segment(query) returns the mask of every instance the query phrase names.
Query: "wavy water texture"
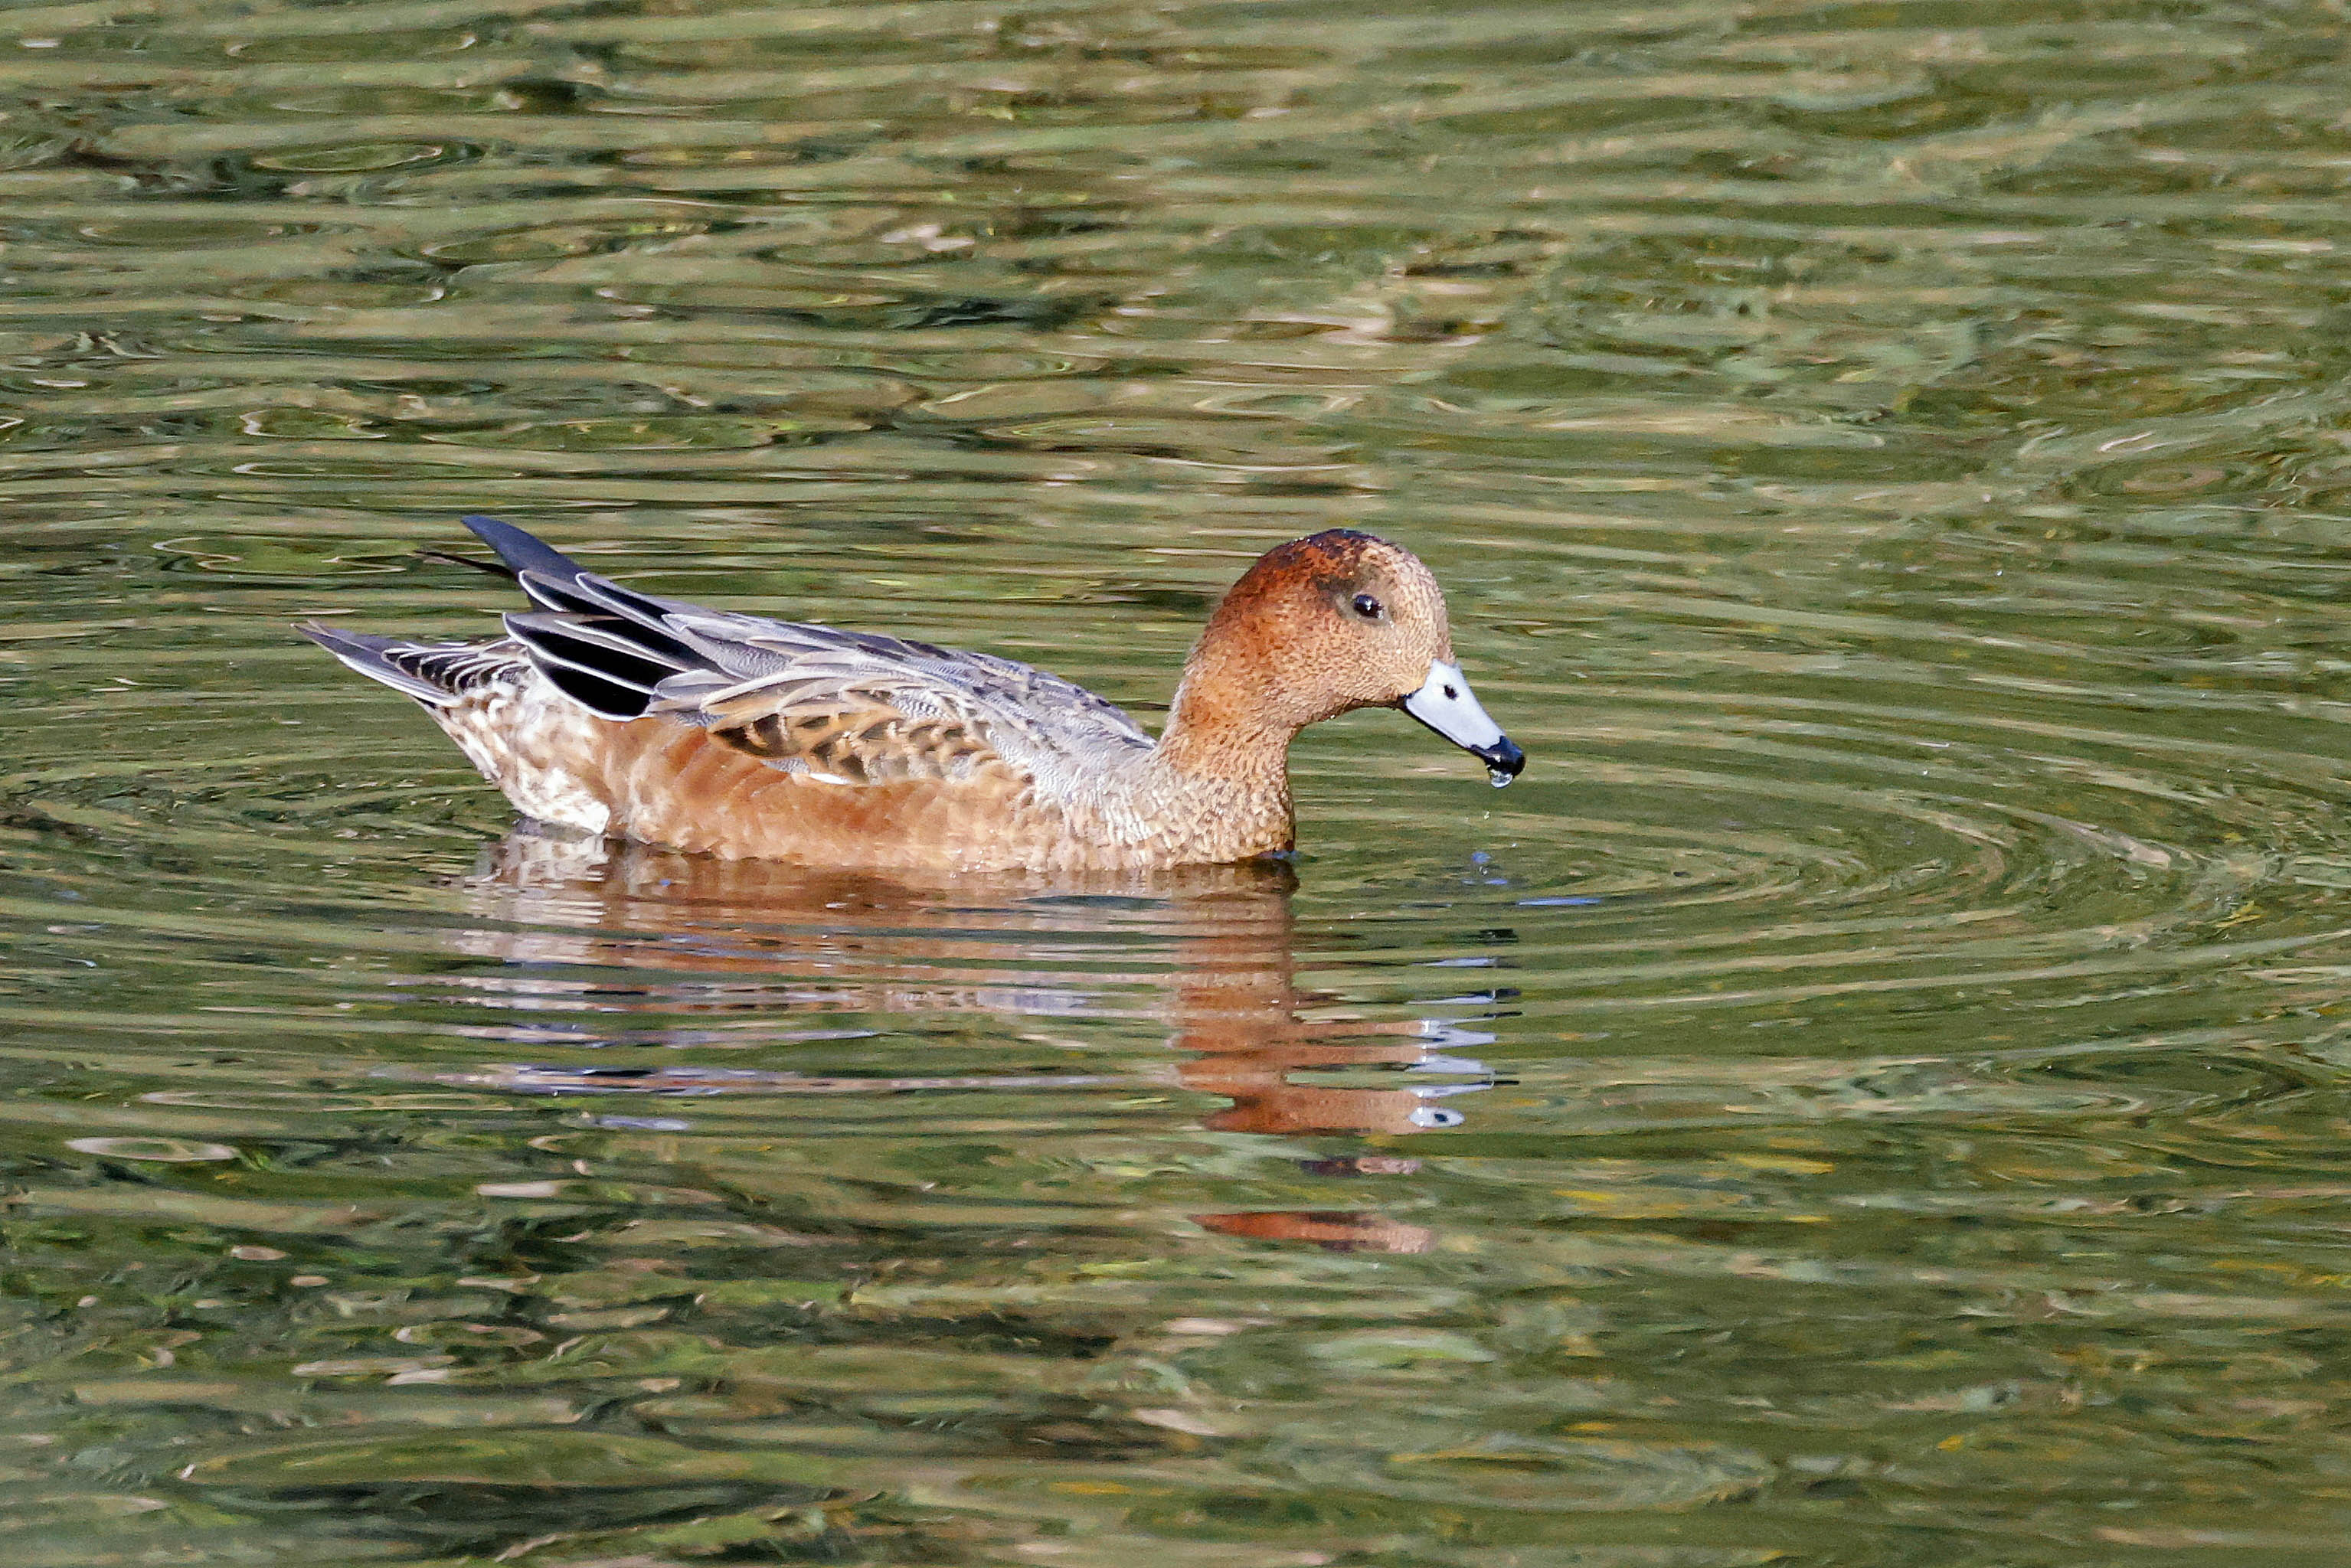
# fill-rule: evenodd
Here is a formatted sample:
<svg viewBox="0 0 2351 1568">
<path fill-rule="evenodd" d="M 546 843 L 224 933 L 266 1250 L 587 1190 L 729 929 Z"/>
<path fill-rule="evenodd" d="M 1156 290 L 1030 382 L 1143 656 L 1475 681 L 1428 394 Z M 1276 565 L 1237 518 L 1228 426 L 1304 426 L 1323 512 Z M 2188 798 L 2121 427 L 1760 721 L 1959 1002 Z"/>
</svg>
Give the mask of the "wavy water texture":
<svg viewBox="0 0 2351 1568">
<path fill-rule="evenodd" d="M 1671 4 L 986 0 L 888 3 L 80 0 L 0 9 L 0 667 L 13 717 L 0 774 L 1 1523 L 10 1563 L 794 1562 L 1656 1568 L 2310 1564 L 2341 1553 L 2350 922 L 2343 597 L 2351 580 L 2351 128 L 2343 8 L 2315 0 Z M 1151 715 L 1215 595 L 1270 543 L 1340 524 L 1409 543 L 1448 585 L 1463 662 L 1532 764 L 1507 793 L 1394 713 L 1358 715 L 1300 742 L 1301 863 L 1119 887 L 920 885 L 564 841 L 511 819 L 423 717 L 290 636 L 296 618 L 460 637 L 489 629 L 498 585 L 428 558 L 466 510 L 506 515 L 653 591 L 981 648 L 1040 663 Z"/>
</svg>

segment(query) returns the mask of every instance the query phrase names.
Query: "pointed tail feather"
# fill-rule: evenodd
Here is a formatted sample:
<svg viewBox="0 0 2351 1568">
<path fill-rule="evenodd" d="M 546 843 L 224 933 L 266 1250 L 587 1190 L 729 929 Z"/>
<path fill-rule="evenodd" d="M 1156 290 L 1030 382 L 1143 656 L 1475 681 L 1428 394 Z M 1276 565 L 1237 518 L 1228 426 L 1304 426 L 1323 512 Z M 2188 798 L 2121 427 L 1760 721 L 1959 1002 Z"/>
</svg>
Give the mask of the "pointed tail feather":
<svg viewBox="0 0 2351 1568">
<path fill-rule="evenodd" d="M 446 706 L 490 676 L 517 662 L 513 645 L 473 643 L 455 644 L 421 644 L 392 638 L 350 632 L 316 622 L 303 622 L 294 629 L 326 649 L 347 666 L 433 707 Z"/>
</svg>

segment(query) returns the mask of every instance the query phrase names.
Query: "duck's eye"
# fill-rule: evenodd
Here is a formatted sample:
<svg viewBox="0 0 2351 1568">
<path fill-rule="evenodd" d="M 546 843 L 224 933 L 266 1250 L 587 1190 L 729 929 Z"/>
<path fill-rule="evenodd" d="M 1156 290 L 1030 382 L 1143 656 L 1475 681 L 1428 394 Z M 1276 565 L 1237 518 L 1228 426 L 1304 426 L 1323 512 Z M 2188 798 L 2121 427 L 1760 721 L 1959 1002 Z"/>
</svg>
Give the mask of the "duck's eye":
<svg viewBox="0 0 2351 1568">
<path fill-rule="evenodd" d="M 1378 619 L 1383 612 L 1383 607 L 1377 599 L 1369 594 L 1357 594 L 1353 601 L 1353 608 L 1356 613 L 1366 619 Z"/>
</svg>

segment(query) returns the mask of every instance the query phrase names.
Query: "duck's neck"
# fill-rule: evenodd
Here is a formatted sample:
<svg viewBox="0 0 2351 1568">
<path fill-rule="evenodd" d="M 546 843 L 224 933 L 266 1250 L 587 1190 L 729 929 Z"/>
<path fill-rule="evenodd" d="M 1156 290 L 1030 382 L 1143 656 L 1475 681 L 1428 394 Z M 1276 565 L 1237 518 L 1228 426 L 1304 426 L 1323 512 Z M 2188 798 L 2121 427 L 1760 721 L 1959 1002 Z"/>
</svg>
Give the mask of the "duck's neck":
<svg viewBox="0 0 2351 1568">
<path fill-rule="evenodd" d="M 1192 804 L 1202 817 L 1202 829 L 1218 841 L 1215 859 L 1226 860 L 1288 851 L 1295 840 L 1286 762 L 1289 745 L 1301 727 L 1286 716 L 1282 697 L 1265 673 L 1240 660 L 1223 657 L 1211 638 L 1205 638 L 1187 663 L 1166 725 L 1151 758 L 1162 788 Z"/>
</svg>

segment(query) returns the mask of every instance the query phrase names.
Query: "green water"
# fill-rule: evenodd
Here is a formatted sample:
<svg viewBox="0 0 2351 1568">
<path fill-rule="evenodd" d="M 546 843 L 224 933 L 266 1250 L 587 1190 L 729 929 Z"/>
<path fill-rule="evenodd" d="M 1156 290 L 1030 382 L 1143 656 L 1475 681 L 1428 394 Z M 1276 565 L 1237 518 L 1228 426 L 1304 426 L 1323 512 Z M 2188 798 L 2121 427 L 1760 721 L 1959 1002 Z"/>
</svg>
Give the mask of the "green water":
<svg viewBox="0 0 2351 1568">
<path fill-rule="evenodd" d="M 909 1563 L 1391 1568 L 2263 1568 L 2339 1563 L 2351 1542 L 2351 19 L 2318 0 L 1937 4 L 967 0 L 825 5 L 90 0 L 0 10 L 0 672 L 10 717 L 0 768 L 0 1557 L 14 1565 Z M 467 636 L 507 601 L 495 583 L 413 552 L 461 542 L 461 511 L 504 515 L 654 592 L 981 648 L 1047 664 L 1151 716 L 1214 595 L 1261 549 L 1341 523 L 1395 537 L 1436 567 L 1478 691 L 1532 760 L 1510 790 L 1395 713 L 1356 715 L 1300 742 L 1295 880 L 1210 873 L 1130 899 L 917 887 L 532 839 L 414 709 L 291 637 L 289 621 Z"/>
</svg>

